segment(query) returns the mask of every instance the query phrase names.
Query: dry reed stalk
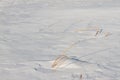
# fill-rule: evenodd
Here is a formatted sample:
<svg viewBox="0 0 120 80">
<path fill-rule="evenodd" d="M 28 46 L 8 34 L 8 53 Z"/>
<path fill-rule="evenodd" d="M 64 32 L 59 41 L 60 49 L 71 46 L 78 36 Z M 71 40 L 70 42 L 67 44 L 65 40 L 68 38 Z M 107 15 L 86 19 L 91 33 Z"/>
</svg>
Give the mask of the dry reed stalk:
<svg viewBox="0 0 120 80">
<path fill-rule="evenodd" d="M 62 54 L 65 55 L 66 51 L 67 52 L 77 44 L 74 43 L 72 44 L 67 48 L 65 48 Z"/>
<path fill-rule="evenodd" d="M 98 27 L 94 27 L 90 28 L 92 27 L 88 28 L 77 29 L 75 32 L 84 31 L 88 31 L 93 30 L 97 31 L 101 29 Z"/>
<path fill-rule="evenodd" d="M 62 64 L 63 64 L 66 59 L 67 59 L 69 58 L 65 55 L 61 55 L 57 58 L 56 58 L 52 65 L 52 68 L 56 68 L 55 67 L 57 68 L 58 65 L 58 67 Z"/>
<path fill-rule="evenodd" d="M 66 57 L 66 58 L 59 61 L 59 63 L 53 68 L 55 69 L 60 66 L 68 59 L 70 59 Z"/>
<path fill-rule="evenodd" d="M 60 55 L 60 56 L 56 58 L 52 65 L 52 67 L 56 66 L 57 64 L 61 59 L 65 57 L 65 55 Z"/>
<path fill-rule="evenodd" d="M 68 58 L 65 54 L 66 52 L 70 50 L 70 49 L 76 45 L 76 43 L 74 43 L 67 48 L 65 48 L 65 49 L 62 54 L 63 55 L 61 55 L 55 59 L 55 60 L 52 64 L 52 68 L 56 68 L 54 67 L 59 66 L 65 61 L 65 57 L 67 60 Z"/>
<path fill-rule="evenodd" d="M 63 51 L 62 55 L 59 56 L 59 57 L 56 58 L 54 62 L 52 63 L 52 68 L 55 68 L 57 66 L 61 65 L 65 60 L 64 60 L 65 58 L 68 59 L 68 57 L 64 54 L 69 51 L 71 48 L 73 48 L 79 41 L 76 42 L 69 46 L 68 48 L 65 48 L 65 50 Z M 62 60 L 63 60 L 63 61 Z M 61 62 L 62 62 L 62 63 Z"/>
<path fill-rule="evenodd" d="M 57 66 L 61 65 L 66 60 L 63 60 L 65 57 L 67 59 L 69 58 L 64 54 L 69 51 L 72 48 L 78 43 L 78 41 L 69 46 L 69 47 L 65 49 L 63 52 L 62 55 L 59 56 L 58 58 L 55 59 L 55 61 L 53 62 L 53 64 L 52 64 L 52 68 L 55 68 Z M 98 29 L 98 28 L 97 28 Z M 62 60 L 63 60 L 63 61 Z"/>
</svg>

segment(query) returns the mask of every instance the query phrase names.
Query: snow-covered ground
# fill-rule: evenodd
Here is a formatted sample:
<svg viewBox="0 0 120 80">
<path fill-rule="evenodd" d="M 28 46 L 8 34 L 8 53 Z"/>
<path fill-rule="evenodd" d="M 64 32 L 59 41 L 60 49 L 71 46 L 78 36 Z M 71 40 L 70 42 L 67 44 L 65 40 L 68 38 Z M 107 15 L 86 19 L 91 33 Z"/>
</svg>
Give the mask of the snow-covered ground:
<svg viewBox="0 0 120 80">
<path fill-rule="evenodd" d="M 24 0 L 0 0 L 0 80 L 120 80 L 120 0 L 28 0 L 30 1 Z M 63 52 L 66 56 L 59 59 L 58 64 L 53 68 L 52 66 L 56 58 L 63 54 Z M 97 33 L 98 30 L 98 35 Z"/>
</svg>

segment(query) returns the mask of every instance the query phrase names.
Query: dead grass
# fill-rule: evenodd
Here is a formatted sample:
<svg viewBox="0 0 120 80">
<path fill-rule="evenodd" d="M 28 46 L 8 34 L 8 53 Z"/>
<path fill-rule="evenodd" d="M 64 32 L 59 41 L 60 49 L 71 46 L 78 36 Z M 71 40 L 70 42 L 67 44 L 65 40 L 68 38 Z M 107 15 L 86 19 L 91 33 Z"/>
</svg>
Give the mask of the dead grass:
<svg viewBox="0 0 120 80">
<path fill-rule="evenodd" d="M 103 33 L 105 38 L 106 37 L 107 37 L 111 35 L 111 33 L 109 32 L 104 32 L 102 28 L 101 30 L 99 27 L 89 27 L 85 28 L 77 29 L 76 32 L 89 31 L 96 31 L 95 35 L 93 36 L 97 36 Z"/>
<path fill-rule="evenodd" d="M 105 32 L 105 37 L 107 37 L 111 35 L 110 31 L 109 33 L 108 31 L 106 34 Z"/>
<path fill-rule="evenodd" d="M 72 44 L 67 48 L 66 47 L 62 53 L 60 54 L 63 54 L 59 56 L 53 61 L 55 62 L 53 62 L 51 67 L 54 68 L 56 68 L 62 65 L 69 57 L 68 58 L 65 54 L 72 48 L 76 45 L 76 42 Z M 103 29 L 101 29 L 98 27 L 89 27 L 91 28 L 86 28 L 75 30 L 78 31 L 96 31 L 95 35 L 93 36 L 97 36 L 102 33 L 106 36 L 104 37 L 107 37 L 112 34 L 109 32 L 103 32 Z M 79 77 L 82 78 L 82 75 Z"/>
<path fill-rule="evenodd" d="M 103 31 L 103 29 L 99 29 L 98 31 L 97 29 L 95 36 L 97 36 L 97 35 L 102 33 Z"/>
<path fill-rule="evenodd" d="M 86 27 L 88 28 L 83 28 L 75 30 L 75 32 L 88 31 L 97 31 L 101 29 L 98 27 Z"/>
<path fill-rule="evenodd" d="M 68 58 L 66 55 L 61 55 L 57 57 L 52 64 L 51 68 L 52 66 L 52 68 L 56 68 L 63 64 Z"/>
</svg>

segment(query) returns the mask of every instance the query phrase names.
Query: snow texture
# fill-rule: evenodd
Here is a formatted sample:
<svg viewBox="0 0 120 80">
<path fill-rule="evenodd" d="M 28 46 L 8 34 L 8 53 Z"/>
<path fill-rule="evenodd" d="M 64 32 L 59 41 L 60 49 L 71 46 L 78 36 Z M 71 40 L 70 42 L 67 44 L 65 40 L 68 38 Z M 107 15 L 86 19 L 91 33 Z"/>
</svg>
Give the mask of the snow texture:
<svg viewBox="0 0 120 80">
<path fill-rule="evenodd" d="M 120 22 L 120 0 L 0 0 L 0 80 L 120 80 Z M 60 55 L 62 55 L 63 52 L 68 58 L 63 58 L 61 65 L 57 66 L 55 70 L 51 66 L 56 58 Z M 67 50 L 64 52 L 65 48 Z"/>
</svg>

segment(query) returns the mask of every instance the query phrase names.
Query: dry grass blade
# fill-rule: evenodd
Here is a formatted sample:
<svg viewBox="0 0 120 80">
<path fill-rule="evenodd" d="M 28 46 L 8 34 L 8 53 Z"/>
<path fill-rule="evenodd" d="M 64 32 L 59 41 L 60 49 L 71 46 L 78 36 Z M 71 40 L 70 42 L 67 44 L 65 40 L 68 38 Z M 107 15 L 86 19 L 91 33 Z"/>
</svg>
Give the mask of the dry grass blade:
<svg viewBox="0 0 120 80">
<path fill-rule="evenodd" d="M 102 33 L 103 29 L 99 29 L 98 31 L 97 29 L 95 36 L 97 36 L 97 35 Z"/>
<path fill-rule="evenodd" d="M 75 43 L 74 43 L 71 45 L 67 48 L 66 47 L 62 54 L 65 55 L 66 51 L 67 52 L 77 44 Z"/>
<path fill-rule="evenodd" d="M 61 59 L 65 57 L 65 55 L 60 55 L 60 56 L 56 58 L 52 65 L 52 67 L 56 66 L 57 64 Z"/>
<path fill-rule="evenodd" d="M 77 29 L 76 32 L 85 31 L 96 31 L 100 30 L 99 27 L 87 27 L 89 28 L 85 28 Z"/>
<path fill-rule="evenodd" d="M 105 37 L 107 37 L 111 35 L 110 31 L 109 33 L 108 31 L 106 34 L 105 32 Z"/>
<path fill-rule="evenodd" d="M 96 37 L 98 35 L 99 31 L 97 31 L 95 35 Z"/>
<path fill-rule="evenodd" d="M 56 68 L 58 65 L 58 67 L 65 62 L 68 58 L 65 54 L 65 53 L 75 46 L 79 41 L 78 41 L 74 43 L 67 48 L 63 51 L 62 55 L 61 55 L 54 60 L 56 61 L 53 62 L 51 67 L 54 68 Z"/>
<path fill-rule="evenodd" d="M 52 68 L 57 68 L 58 67 L 63 63 L 64 63 L 65 60 L 69 58 L 65 55 L 61 55 L 57 58 L 56 58 L 52 65 Z"/>
</svg>

